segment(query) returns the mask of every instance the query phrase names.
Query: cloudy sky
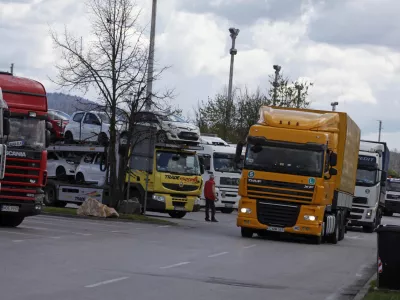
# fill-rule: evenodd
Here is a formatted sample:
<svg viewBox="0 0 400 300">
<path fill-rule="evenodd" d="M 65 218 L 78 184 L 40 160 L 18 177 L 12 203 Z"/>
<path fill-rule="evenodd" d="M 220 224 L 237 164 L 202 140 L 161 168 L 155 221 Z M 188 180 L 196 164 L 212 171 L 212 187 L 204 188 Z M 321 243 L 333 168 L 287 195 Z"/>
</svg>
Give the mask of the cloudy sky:
<svg viewBox="0 0 400 300">
<path fill-rule="evenodd" d="M 228 81 L 230 40 L 228 28 L 232 26 L 240 28 L 237 44 L 238 54 L 235 59 L 234 84 L 239 87 L 246 85 L 250 88 L 260 87 L 265 90 L 268 86 L 268 75 L 273 72 L 272 64 L 282 65 L 284 74 L 294 79 L 305 78 L 314 82 L 310 96 L 313 109 L 329 109 L 332 101 L 339 101 L 338 110 L 348 112 L 360 127 L 364 138 L 377 140 L 378 120 L 383 120 L 383 139 L 388 142 L 390 148 L 400 148 L 399 96 L 400 92 L 400 46 L 398 14 L 400 10 L 400 0 L 195 0 L 159 0 L 157 21 L 156 58 L 158 65 L 172 66 L 157 84 L 157 88 L 175 88 L 177 96 L 174 102 L 188 115 L 197 102 L 222 90 Z M 34 78 L 44 83 L 48 91 L 56 91 L 57 87 L 47 79 L 57 74 L 53 66 L 60 57 L 53 48 L 49 33 L 49 27 L 61 31 L 65 24 L 75 34 L 85 37 L 90 31 L 87 16 L 87 9 L 81 0 L 0 0 L 0 70 L 7 70 L 11 62 L 15 63 L 15 74 Z M 144 26 L 150 23 L 151 0 L 137 0 L 137 4 L 143 8 L 141 21 Z"/>
</svg>

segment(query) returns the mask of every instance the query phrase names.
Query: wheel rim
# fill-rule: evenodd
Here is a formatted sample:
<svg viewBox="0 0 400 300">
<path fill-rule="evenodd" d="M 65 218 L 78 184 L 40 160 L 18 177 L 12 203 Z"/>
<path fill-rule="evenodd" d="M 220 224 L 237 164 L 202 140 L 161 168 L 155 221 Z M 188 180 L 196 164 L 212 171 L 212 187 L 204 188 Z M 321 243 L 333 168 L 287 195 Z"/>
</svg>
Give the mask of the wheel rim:
<svg viewBox="0 0 400 300">
<path fill-rule="evenodd" d="M 47 189 L 46 195 L 48 204 L 53 204 L 54 202 L 55 197 L 54 192 L 54 190 L 53 189 L 49 189 L 48 191 Z"/>
</svg>

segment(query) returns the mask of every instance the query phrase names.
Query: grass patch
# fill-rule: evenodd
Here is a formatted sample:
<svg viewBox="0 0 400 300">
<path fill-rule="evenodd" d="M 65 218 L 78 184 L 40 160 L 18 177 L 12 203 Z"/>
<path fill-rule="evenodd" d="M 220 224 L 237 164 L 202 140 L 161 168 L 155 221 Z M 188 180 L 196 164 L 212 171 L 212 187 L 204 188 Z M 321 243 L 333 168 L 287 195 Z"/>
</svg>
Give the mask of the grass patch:
<svg viewBox="0 0 400 300">
<path fill-rule="evenodd" d="M 73 208 L 46 207 L 41 211 L 44 213 L 57 215 L 74 216 L 79 218 L 85 218 L 105 220 L 109 221 L 110 220 L 122 220 L 136 222 L 141 222 L 158 224 L 163 225 L 177 225 L 176 223 L 161 219 L 146 216 L 142 215 L 138 215 L 120 214 L 120 218 L 103 218 L 93 217 L 77 216 L 77 209 Z"/>
<path fill-rule="evenodd" d="M 375 280 L 371 282 L 371 286 L 368 293 L 364 298 L 364 300 L 400 300 L 400 290 L 399 292 L 395 291 L 377 290 L 376 289 L 376 284 L 377 286 L 376 280 Z"/>
</svg>

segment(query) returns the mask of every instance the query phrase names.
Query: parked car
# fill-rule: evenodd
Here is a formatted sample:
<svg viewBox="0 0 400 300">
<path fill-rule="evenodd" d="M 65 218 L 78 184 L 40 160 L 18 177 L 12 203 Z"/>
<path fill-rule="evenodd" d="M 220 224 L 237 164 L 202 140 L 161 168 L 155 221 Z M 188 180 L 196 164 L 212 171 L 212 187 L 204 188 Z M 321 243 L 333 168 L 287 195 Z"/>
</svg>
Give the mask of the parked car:
<svg viewBox="0 0 400 300">
<path fill-rule="evenodd" d="M 105 178 L 106 172 L 102 170 L 100 165 L 104 154 L 100 154 L 88 153 L 82 157 L 80 163 L 75 172 L 76 172 L 75 178 L 78 183 L 92 183 L 96 184 L 100 186 L 105 183 Z"/>
<path fill-rule="evenodd" d="M 54 142 L 58 140 L 63 140 L 64 136 L 64 130 L 66 126 L 69 122 L 70 116 L 62 111 L 50 109 L 48 111 L 48 121 L 52 124 L 51 135 L 51 142 Z"/>
<path fill-rule="evenodd" d="M 157 137 L 158 142 L 163 143 L 170 141 L 181 142 L 189 142 L 198 143 L 200 136 L 200 129 L 196 126 L 187 122 L 180 117 L 176 115 L 171 114 L 167 114 L 160 112 L 149 112 L 145 111 L 136 113 L 135 119 L 135 123 L 142 125 L 156 126 L 158 130 Z"/>
<path fill-rule="evenodd" d="M 64 180 L 70 177 L 74 178 L 76 169 L 79 164 L 79 160 L 75 157 L 71 157 L 61 152 L 55 152 L 49 151 L 47 154 L 47 170 L 49 178 L 56 178 L 60 180 Z"/>
<path fill-rule="evenodd" d="M 92 141 L 97 142 L 102 145 L 106 145 L 108 143 L 110 135 L 109 136 L 110 123 L 108 115 L 106 113 L 93 111 L 91 112 L 78 111 L 73 113 L 67 126 L 65 127 L 64 136 L 65 143 L 72 143 L 75 141 Z"/>
</svg>

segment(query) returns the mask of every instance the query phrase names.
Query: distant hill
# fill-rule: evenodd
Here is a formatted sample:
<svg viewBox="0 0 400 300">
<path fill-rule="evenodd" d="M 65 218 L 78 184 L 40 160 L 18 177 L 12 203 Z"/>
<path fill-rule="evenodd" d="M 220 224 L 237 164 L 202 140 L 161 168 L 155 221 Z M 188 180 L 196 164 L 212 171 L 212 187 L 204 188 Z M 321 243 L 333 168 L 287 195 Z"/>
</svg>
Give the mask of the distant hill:
<svg viewBox="0 0 400 300">
<path fill-rule="evenodd" d="M 95 102 L 76 96 L 60 93 L 47 93 L 48 101 L 48 108 L 62 111 L 71 115 L 74 112 L 78 110 L 90 110 L 96 108 L 97 106 Z"/>
</svg>

